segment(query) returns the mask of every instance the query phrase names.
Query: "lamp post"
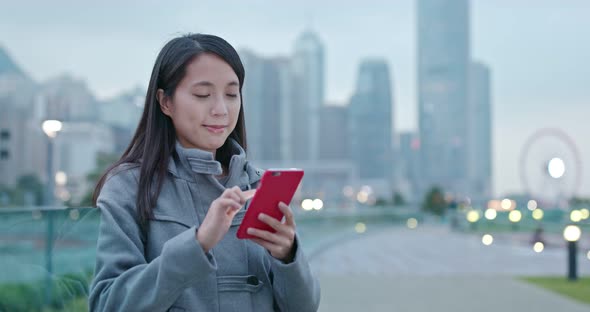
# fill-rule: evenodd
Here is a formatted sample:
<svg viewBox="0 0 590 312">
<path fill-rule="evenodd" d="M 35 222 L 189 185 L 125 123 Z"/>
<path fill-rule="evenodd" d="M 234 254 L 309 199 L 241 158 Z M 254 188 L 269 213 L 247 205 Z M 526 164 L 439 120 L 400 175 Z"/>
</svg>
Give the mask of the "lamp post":
<svg viewBox="0 0 590 312">
<path fill-rule="evenodd" d="M 54 196 L 54 187 L 55 183 L 53 171 L 53 160 L 54 140 L 58 133 L 62 128 L 62 123 L 57 120 L 47 120 L 42 123 L 42 128 L 48 139 L 47 144 L 47 161 L 46 166 L 47 182 L 47 186 L 45 194 L 45 205 L 51 206 L 55 203 Z"/>
<path fill-rule="evenodd" d="M 45 291 L 45 301 L 48 305 L 51 300 L 52 270 L 53 228 L 53 212 L 51 211 L 52 207 L 55 203 L 54 191 L 55 181 L 55 177 L 53 171 L 53 160 L 54 140 L 58 133 L 62 128 L 62 123 L 57 120 L 47 120 L 42 123 L 42 128 L 48 139 L 47 144 L 47 161 L 46 165 L 47 177 L 47 186 L 45 192 L 45 198 L 44 203 L 47 208 L 47 223 L 45 249 L 45 265 L 47 273 Z"/>
<path fill-rule="evenodd" d="M 577 281 L 577 242 L 581 236 L 581 230 L 578 226 L 574 225 L 569 225 L 564 228 L 563 236 L 568 243 L 568 280 L 573 281 Z"/>
</svg>

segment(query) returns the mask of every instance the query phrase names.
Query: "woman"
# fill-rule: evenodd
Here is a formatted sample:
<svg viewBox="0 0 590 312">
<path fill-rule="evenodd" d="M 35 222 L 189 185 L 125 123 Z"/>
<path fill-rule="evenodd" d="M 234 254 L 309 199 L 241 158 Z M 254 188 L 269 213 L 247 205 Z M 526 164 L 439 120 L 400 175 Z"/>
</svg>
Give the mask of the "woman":
<svg viewBox="0 0 590 312">
<path fill-rule="evenodd" d="M 244 215 L 245 191 L 256 187 L 262 174 L 246 161 L 246 134 L 241 92 L 244 81 L 244 68 L 235 49 L 223 39 L 210 35 L 197 34 L 178 37 L 167 43 L 159 54 L 153 69 L 142 116 L 137 130 L 129 146 L 119 161 L 110 168 L 100 180 L 95 191 L 95 205 L 102 211 L 98 243 L 95 278 L 91 286 L 89 304 L 92 311 L 312 311 L 318 310 L 320 292 L 318 280 L 313 276 L 297 241 L 292 210 L 282 202 L 279 207 L 286 217 L 283 223 L 262 214 L 258 217 L 274 228 L 276 233 L 252 229 L 247 232 L 259 238 L 250 240 L 236 239 L 236 231 Z"/>
</svg>

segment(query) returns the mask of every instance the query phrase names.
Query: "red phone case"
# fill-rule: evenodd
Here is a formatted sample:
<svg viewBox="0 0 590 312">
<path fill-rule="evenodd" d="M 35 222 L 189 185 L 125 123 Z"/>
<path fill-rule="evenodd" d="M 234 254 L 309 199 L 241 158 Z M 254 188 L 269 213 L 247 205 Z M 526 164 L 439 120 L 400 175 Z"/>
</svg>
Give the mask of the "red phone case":
<svg viewBox="0 0 590 312">
<path fill-rule="evenodd" d="M 304 174 L 303 170 L 299 169 L 269 169 L 264 173 L 257 190 L 249 205 L 243 220 L 237 232 L 237 237 L 241 239 L 257 238 L 246 233 L 250 227 L 271 232 L 276 232 L 273 228 L 258 219 L 259 213 L 264 213 L 278 220 L 283 219 L 283 214 L 278 207 L 279 201 L 289 205 Z"/>
</svg>

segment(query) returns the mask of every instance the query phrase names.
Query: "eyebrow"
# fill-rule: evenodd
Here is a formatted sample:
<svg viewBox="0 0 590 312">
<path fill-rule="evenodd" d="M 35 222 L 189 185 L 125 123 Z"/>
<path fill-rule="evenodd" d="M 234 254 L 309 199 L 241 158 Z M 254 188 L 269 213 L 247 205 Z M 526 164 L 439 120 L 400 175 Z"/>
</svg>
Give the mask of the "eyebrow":
<svg viewBox="0 0 590 312">
<path fill-rule="evenodd" d="M 199 81 L 201 82 L 197 82 L 192 85 L 193 87 L 196 86 L 211 86 L 215 85 L 211 82 L 209 81 Z M 239 86 L 239 83 L 236 81 L 232 81 L 228 83 L 227 86 Z"/>
</svg>

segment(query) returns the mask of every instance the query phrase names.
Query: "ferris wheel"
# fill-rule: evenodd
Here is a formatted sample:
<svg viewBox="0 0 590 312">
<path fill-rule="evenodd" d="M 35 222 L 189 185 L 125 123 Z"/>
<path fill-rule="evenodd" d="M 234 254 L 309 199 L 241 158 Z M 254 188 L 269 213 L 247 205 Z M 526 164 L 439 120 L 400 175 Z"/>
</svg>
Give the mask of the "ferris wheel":
<svg viewBox="0 0 590 312">
<path fill-rule="evenodd" d="M 577 148 L 573 140 L 565 133 L 558 129 L 541 129 L 532 135 L 526 142 L 521 152 L 520 165 L 520 175 L 523 185 L 528 193 L 536 199 L 551 205 L 563 206 L 570 199 L 575 195 L 581 183 L 582 172 L 582 165 Z"/>
</svg>

